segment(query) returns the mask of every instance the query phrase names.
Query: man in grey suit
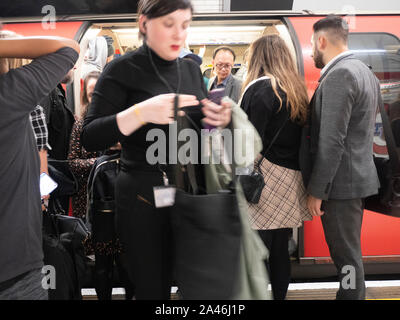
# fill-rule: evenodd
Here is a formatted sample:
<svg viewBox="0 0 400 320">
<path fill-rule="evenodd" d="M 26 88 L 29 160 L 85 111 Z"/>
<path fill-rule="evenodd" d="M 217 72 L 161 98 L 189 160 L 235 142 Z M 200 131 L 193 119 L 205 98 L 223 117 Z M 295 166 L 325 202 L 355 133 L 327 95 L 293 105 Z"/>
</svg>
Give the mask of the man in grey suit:
<svg viewBox="0 0 400 320">
<path fill-rule="evenodd" d="M 356 59 L 348 49 L 348 27 L 346 22 L 337 16 L 328 16 L 313 25 L 314 32 L 312 40 L 314 61 L 317 68 L 322 69 L 318 87 L 311 101 L 310 108 L 309 126 L 305 128 L 300 155 L 300 163 L 305 184 L 309 195 L 307 201 L 308 208 L 314 216 L 321 216 L 326 241 L 339 276 L 340 284 L 336 299 L 365 299 L 365 283 L 360 240 L 363 211 L 363 198 L 378 193 L 379 181 L 373 159 L 373 139 L 375 119 L 380 91 L 379 81 L 364 63 Z"/>
<path fill-rule="evenodd" d="M 216 73 L 216 77 L 210 79 L 208 86 L 208 91 L 219 88 L 225 88 L 225 96 L 227 96 L 237 103 L 239 101 L 241 93 L 242 82 L 238 79 L 233 76 L 231 72 L 236 56 L 234 52 L 231 48 L 226 46 L 216 48 L 213 54 L 213 64 Z"/>
</svg>

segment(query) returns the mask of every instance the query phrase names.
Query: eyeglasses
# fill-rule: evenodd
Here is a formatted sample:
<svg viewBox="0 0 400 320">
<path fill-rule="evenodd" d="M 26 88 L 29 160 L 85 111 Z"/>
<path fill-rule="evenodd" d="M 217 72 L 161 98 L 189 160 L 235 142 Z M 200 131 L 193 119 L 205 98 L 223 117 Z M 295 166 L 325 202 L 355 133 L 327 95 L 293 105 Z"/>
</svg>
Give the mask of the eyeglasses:
<svg viewBox="0 0 400 320">
<path fill-rule="evenodd" d="M 216 66 L 219 70 L 226 69 L 231 69 L 232 67 L 232 65 L 231 64 L 227 64 L 219 63 L 220 64 L 216 64 Z"/>
</svg>

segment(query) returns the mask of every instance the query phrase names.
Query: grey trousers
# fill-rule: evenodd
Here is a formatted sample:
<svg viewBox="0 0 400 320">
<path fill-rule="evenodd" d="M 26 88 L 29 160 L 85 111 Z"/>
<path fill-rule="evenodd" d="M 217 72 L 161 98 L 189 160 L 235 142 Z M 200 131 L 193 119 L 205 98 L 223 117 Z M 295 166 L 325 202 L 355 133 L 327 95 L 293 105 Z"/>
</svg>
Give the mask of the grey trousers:
<svg viewBox="0 0 400 320">
<path fill-rule="evenodd" d="M 336 267 L 338 274 L 340 286 L 336 296 L 337 299 L 356 300 L 361 300 L 365 299 L 365 288 L 364 269 L 362 260 L 361 243 L 360 239 L 363 214 L 363 199 L 335 200 L 330 200 L 323 202 L 322 208 L 325 212 L 321 218 L 326 240 L 328 245 L 331 257 Z"/>
<path fill-rule="evenodd" d="M 48 291 L 42 287 L 42 283 L 43 275 L 41 272 L 41 268 L 35 269 L 25 274 L 24 276 L 11 286 L 4 290 L 0 292 L 0 300 L 48 300 Z"/>
</svg>

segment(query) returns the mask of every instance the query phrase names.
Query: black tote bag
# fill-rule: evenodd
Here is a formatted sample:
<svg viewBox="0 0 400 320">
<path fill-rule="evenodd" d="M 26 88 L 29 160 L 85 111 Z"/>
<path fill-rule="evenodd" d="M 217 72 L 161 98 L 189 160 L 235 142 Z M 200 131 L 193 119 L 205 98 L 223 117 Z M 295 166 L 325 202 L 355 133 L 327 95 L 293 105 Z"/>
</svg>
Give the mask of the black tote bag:
<svg viewBox="0 0 400 320">
<path fill-rule="evenodd" d="M 239 253 L 241 237 L 241 226 L 236 198 L 233 194 L 193 195 L 177 189 L 175 204 L 172 213 L 172 219 L 175 255 L 175 268 L 177 285 L 184 299 L 193 300 L 199 299 L 220 300 L 226 300 L 232 297 L 236 282 L 239 263 Z"/>
<path fill-rule="evenodd" d="M 239 265 L 241 238 L 242 231 L 237 198 L 234 188 L 230 190 L 222 190 L 217 194 L 200 194 L 196 178 L 195 166 L 190 164 L 186 166 L 180 165 L 179 160 L 176 169 L 176 176 L 177 188 L 174 206 L 171 209 L 171 220 L 174 250 L 175 279 L 181 295 L 185 300 L 227 300 L 232 298 L 237 284 Z M 179 181 L 183 181 L 182 176 L 183 170 L 187 174 L 186 179 L 190 188 L 179 189 Z M 178 132 L 182 129 L 184 117 L 180 117 L 178 121 Z M 203 169 L 199 165 L 197 169 Z"/>
<path fill-rule="evenodd" d="M 389 159 L 378 158 L 374 158 L 375 165 L 377 170 L 381 186 L 377 195 L 370 196 L 365 199 L 365 209 L 376 212 L 395 217 L 400 217 L 400 175 L 399 156 L 392 130 L 383 103 L 381 95 L 379 95 L 379 109 L 381 114 L 383 129 L 389 155 Z"/>
</svg>

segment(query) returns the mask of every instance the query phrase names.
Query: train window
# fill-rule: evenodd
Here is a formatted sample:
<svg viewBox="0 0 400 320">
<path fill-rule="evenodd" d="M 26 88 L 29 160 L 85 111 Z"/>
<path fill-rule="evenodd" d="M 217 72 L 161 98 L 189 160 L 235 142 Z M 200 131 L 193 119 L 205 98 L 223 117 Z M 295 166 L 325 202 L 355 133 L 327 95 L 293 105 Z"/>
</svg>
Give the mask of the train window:
<svg viewBox="0 0 400 320">
<path fill-rule="evenodd" d="M 386 110 L 388 114 L 397 147 L 400 147 L 400 40 L 394 35 L 387 33 L 349 33 L 349 49 L 353 51 L 357 58 L 366 63 L 376 75 L 380 81 L 381 85 L 381 90 Z M 376 157 L 387 158 L 388 156 L 385 138 L 383 133 L 382 122 L 380 113 L 378 113 L 375 126 L 374 147 L 374 153 Z"/>
</svg>

